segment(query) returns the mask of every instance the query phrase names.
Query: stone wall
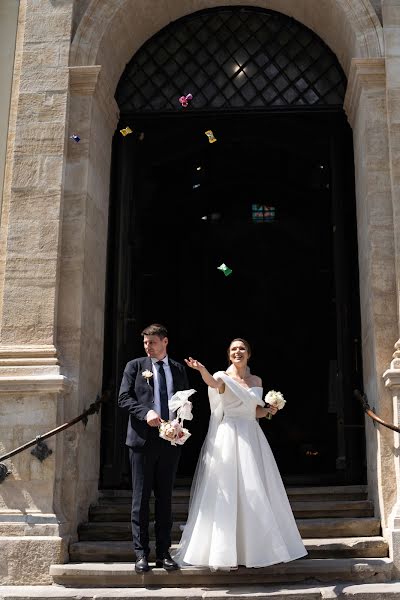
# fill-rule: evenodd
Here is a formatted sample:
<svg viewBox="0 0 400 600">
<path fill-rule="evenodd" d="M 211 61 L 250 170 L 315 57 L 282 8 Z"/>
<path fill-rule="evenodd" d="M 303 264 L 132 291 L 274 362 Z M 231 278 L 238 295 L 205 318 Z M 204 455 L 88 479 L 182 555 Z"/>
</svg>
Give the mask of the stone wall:
<svg viewBox="0 0 400 600">
<path fill-rule="evenodd" d="M 381 59 L 358 60 L 354 58 L 350 74 L 345 105 L 353 130 L 354 143 L 360 285 L 364 390 L 381 418 L 391 422 L 393 418 L 392 407 L 381 376 L 390 360 L 392 350 L 389 341 L 396 337 L 397 323 L 393 225 L 393 212 L 390 180 L 389 147 L 385 88 L 386 84 L 385 60 Z M 366 423 L 367 443 L 368 479 L 370 496 L 374 501 L 376 510 L 385 524 L 395 501 L 396 491 L 394 483 L 395 479 L 391 431 L 383 429 L 376 429 L 368 419 Z"/>
<path fill-rule="evenodd" d="M 71 34 L 72 0 L 57 4 L 46 0 L 21 0 L 19 12 L 1 221 L 0 229 L 0 378 L 1 452 L 8 451 L 63 422 L 69 401 L 70 382 L 62 374 L 56 351 L 56 332 L 60 247 L 68 98 L 68 64 Z M 0 582 L 17 583 L 40 583 L 49 581 L 48 562 L 65 560 L 69 534 L 77 526 L 66 521 L 57 486 L 57 475 L 64 470 L 64 435 L 48 442 L 53 454 L 42 464 L 27 451 L 6 463 L 12 473 L 0 487 L 0 531 L 2 536 L 0 562 Z"/>
</svg>

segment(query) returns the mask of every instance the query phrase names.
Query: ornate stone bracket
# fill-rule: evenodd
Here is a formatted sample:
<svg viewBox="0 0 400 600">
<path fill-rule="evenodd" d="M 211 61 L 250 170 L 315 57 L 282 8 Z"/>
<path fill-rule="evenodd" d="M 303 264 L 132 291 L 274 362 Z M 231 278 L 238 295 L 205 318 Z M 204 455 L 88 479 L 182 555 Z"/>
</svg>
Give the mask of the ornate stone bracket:
<svg viewBox="0 0 400 600">
<path fill-rule="evenodd" d="M 50 456 L 53 452 L 47 445 L 46 442 L 42 441 L 38 435 L 36 446 L 31 451 L 31 455 L 35 456 L 40 462 L 42 462 Z"/>
<path fill-rule="evenodd" d="M 6 465 L 0 463 L 0 484 L 5 480 L 7 476 L 11 474 L 11 473 L 6 466 Z"/>
<path fill-rule="evenodd" d="M 352 60 L 348 80 L 348 84 L 344 104 L 344 109 L 347 115 L 350 125 L 354 126 L 360 103 L 360 96 L 366 91 L 385 90 L 386 80 L 385 58 L 372 58 L 368 59 L 354 58 Z"/>
<path fill-rule="evenodd" d="M 96 88 L 101 67 L 100 65 L 93 65 L 89 66 L 79 66 L 69 67 L 69 87 L 71 94 L 83 96 L 93 96 Z"/>
<path fill-rule="evenodd" d="M 393 360 L 392 360 L 389 368 L 384 372 L 383 377 L 386 387 L 391 390 L 396 388 L 400 388 L 400 338 L 395 345 L 395 351 L 393 354 Z"/>
</svg>

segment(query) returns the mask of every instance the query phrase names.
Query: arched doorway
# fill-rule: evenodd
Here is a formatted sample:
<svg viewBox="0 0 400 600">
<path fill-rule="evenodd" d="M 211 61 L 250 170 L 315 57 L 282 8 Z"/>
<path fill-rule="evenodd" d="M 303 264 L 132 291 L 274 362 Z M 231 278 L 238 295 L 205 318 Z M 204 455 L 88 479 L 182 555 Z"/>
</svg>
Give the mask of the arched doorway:
<svg viewBox="0 0 400 600">
<path fill-rule="evenodd" d="M 105 366 L 104 380 L 116 393 L 124 365 L 132 357 L 142 354 L 139 332 L 147 322 L 162 321 L 170 328 L 171 354 L 180 360 L 188 354 L 200 357 L 214 371 L 225 364 L 225 347 L 233 336 L 243 335 L 254 345 L 253 371 L 262 375 L 266 389 L 280 388 L 288 398 L 287 409 L 264 428 L 287 481 L 333 482 L 358 481 L 363 477 L 363 421 L 351 399 L 352 388 L 360 381 L 358 277 L 351 135 L 342 108 L 346 79 L 334 55 L 315 34 L 289 17 L 262 9 L 233 7 L 199 12 L 172 23 L 147 42 L 126 67 L 115 95 L 121 111 L 120 127 L 131 126 L 133 134 L 114 137 L 111 200 Z M 125 418 L 114 406 L 103 413 L 102 488 L 129 486 L 124 460 Z M 191 475 L 207 424 L 206 390 L 194 373 L 191 383 L 197 390 L 195 431 L 182 456 L 181 475 Z M 185 93 L 193 93 L 192 104 L 184 111 L 177 99 Z M 223 261 L 234 270 L 228 278 L 217 268 Z M 218 142 L 210 144 L 204 131 L 212 129 Z"/>
</svg>

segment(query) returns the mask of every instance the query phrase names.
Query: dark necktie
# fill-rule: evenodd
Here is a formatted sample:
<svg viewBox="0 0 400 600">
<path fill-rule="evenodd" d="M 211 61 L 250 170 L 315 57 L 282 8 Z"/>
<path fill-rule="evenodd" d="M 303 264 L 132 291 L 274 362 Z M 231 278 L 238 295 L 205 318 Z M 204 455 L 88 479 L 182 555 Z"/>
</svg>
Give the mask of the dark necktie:
<svg viewBox="0 0 400 600">
<path fill-rule="evenodd" d="M 159 392 L 160 398 L 161 418 L 166 421 L 169 420 L 169 415 L 168 398 L 166 378 L 163 361 L 157 361 L 157 365 L 159 366 Z"/>
</svg>

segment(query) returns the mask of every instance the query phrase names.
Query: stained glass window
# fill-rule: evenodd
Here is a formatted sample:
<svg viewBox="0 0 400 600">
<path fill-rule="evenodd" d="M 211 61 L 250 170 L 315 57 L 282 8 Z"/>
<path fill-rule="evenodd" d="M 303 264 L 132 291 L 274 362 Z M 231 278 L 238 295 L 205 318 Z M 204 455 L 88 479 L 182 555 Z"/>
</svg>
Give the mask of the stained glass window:
<svg viewBox="0 0 400 600">
<path fill-rule="evenodd" d="M 257 204 L 252 204 L 252 221 L 255 223 L 269 223 L 274 221 L 276 216 L 276 209 L 274 206 L 270 206 Z"/>
</svg>

